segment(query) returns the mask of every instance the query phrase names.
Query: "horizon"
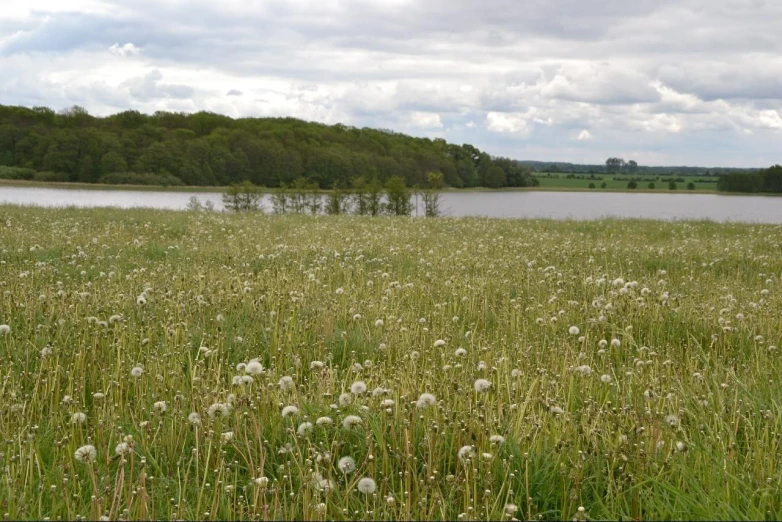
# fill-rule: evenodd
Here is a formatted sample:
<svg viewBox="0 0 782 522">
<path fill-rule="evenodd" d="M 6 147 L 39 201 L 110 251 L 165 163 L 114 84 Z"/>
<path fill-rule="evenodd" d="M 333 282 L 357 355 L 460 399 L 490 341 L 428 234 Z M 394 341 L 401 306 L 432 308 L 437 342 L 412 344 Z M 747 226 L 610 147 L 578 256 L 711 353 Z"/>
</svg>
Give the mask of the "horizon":
<svg viewBox="0 0 782 522">
<path fill-rule="evenodd" d="M 127 110 L 218 113 L 233 117 L 289 117 L 320 123 L 386 129 L 405 134 L 473 145 L 490 154 L 526 161 L 599 165 L 612 156 L 636 160 L 640 166 L 726 168 L 764 168 L 780 163 L 778 144 L 782 131 L 782 43 L 773 37 L 782 27 L 782 3 L 762 0 L 598 2 L 557 1 L 544 3 L 491 0 L 482 3 L 408 0 L 319 2 L 304 0 L 208 3 L 141 0 L 9 0 L 0 15 L 1 104 L 62 109 L 78 104 L 97 117 Z"/>
</svg>

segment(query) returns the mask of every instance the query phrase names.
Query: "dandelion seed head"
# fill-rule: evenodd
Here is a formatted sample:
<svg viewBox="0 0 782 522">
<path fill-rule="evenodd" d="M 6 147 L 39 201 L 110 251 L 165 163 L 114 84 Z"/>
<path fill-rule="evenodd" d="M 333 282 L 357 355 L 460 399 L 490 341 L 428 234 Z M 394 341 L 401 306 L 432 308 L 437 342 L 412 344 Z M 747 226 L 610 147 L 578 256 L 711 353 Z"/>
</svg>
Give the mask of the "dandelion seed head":
<svg viewBox="0 0 782 522">
<path fill-rule="evenodd" d="M 355 461 L 352 457 L 348 456 L 343 456 L 345 457 L 340 458 L 336 467 L 345 474 L 349 474 L 356 470 L 356 465 Z"/>
<path fill-rule="evenodd" d="M 355 395 L 361 395 L 367 392 L 367 388 L 366 384 L 362 381 L 355 381 L 351 386 L 351 392 Z"/>
<path fill-rule="evenodd" d="M 92 445 L 87 445 L 79 447 L 75 452 L 74 456 L 77 461 L 89 464 L 95 461 L 97 457 L 97 452 L 96 448 Z"/>
<path fill-rule="evenodd" d="M 480 393 L 487 392 L 492 386 L 491 382 L 485 379 L 477 379 L 474 383 L 474 388 L 476 392 Z"/>
<path fill-rule="evenodd" d="M 376 489 L 376 482 L 372 478 L 366 477 L 362 477 L 358 482 L 357 488 L 359 492 L 368 495 L 375 493 Z"/>
<path fill-rule="evenodd" d="M 283 418 L 287 418 L 288 417 L 297 415 L 299 410 L 297 406 L 293 405 L 288 405 L 290 406 L 285 406 L 282 410 L 281 414 Z"/>
</svg>

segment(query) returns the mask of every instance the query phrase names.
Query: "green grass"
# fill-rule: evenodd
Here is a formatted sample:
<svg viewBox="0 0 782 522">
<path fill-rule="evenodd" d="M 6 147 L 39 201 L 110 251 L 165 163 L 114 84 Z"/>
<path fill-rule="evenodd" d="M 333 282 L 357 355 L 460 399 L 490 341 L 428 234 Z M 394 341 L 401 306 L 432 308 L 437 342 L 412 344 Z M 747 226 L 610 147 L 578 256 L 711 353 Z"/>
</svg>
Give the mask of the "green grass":
<svg viewBox="0 0 782 522">
<path fill-rule="evenodd" d="M 780 360 L 780 226 L 626 220 L 579 222 L 532 220 L 366 218 L 338 216 L 247 216 L 143 210 L 46 209 L 0 206 L 0 323 L 11 329 L 0 337 L 0 512 L 8 519 L 354 519 L 749 519 L 782 518 L 782 366 Z M 95 462 L 79 462 L 74 453 L 85 445 L 95 446 Z M 266 370 L 240 382 L 251 359 L 257 359 Z M 374 478 L 378 489 L 370 495 L 357 490 L 361 477 Z M 355 458 L 356 471 L 345 475 L 337 466 L 343 456 Z M 422 393 L 434 394 L 436 404 L 423 410 L 415 405 Z M 283 376 L 291 376 L 296 388 L 284 391 L 278 383 Z M 286 419 L 280 414 L 286 405 L 298 406 L 298 413 Z M 475 392 L 477 378 L 491 382 L 488 392 Z M 210 417 L 217 404 L 228 404 L 227 415 Z M 341 425 L 349 414 L 360 420 L 352 430 Z M 350 393 L 356 380 L 366 383 L 367 393 Z M 119 456 L 114 449 L 125 440 L 130 452 Z M 316 419 L 329 416 L 334 425 L 317 425 Z M 73 423 L 75 413 L 85 413 L 85 423 Z M 187 421 L 196 412 L 201 423 Z"/>
<path fill-rule="evenodd" d="M 696 190 L 687 190 L 686 186 L 693 178 L 684 178 L 685 182 L 677 182 L 677 190 L 671 191 L 668 187 L 668 183 L 661 181 L 655 181 L 655 189 L 648 189 L 649 182 L 637 181 L 638 189 L 627 189 L 628 181 L 624 180 L 614 180 L 612 176 L 602 175 L 603 180 L 573 179 L 567 179 L 564 174 L 558 174 L 559 178 L 538 177 L 541 188 L 571 189 L 601 191 L 659 192 L 710 193 L 716 192 L 716 178 L 710 182 L 695 182 Z M 589 189 L 590 183 L 594 183 L 595 189 Z M 602 183 L 606 183 L 606 189 L 601 188 Z"/>
</svg>

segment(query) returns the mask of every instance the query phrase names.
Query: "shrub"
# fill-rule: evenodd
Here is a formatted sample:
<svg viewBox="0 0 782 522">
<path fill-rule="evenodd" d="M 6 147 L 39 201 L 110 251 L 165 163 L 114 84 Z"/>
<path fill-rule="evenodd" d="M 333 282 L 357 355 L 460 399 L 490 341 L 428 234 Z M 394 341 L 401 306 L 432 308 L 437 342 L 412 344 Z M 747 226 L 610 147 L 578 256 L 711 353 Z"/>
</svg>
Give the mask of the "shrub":
<svg viewBox="0 0 782 522">
<path fill-rule="evenodd" d="M 633 180 L 633 181 L 628 182 L 627 187 L 629 189 L 636 189 L 637 187 L 637 182 Z"/>
<path fill-rule="evenodd" d="M 4 166 L 0 166 L 0 179 L 13 180 L 33 180 L 36 173 L 37 172 L 33 169 Z"/>
<path fill-rule="evenodd" d="M 222 196 L 222 202 L 226 209 L 233 212 L 248 212 L 257 211 L 262 212 L 262 207 L 261 203 L 263 195 L 260 188 L 249 181 L 244 181 L 240 183 L 230 185 L 226 192 Z"/>
</svg>

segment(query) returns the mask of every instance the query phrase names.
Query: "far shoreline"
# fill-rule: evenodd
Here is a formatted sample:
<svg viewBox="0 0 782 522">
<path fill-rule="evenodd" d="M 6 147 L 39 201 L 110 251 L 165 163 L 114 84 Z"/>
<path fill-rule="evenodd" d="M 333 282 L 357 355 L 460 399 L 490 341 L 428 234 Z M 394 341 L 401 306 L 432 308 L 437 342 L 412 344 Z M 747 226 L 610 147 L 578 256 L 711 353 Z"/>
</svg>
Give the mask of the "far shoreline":
<svg viewBox="0 0 782 522">
<path fill-rule="evenodd" d="M 721 192 L 714 190 L 697 189 L 693 190 L 682 189 L 672 190 L 664 188 L 655 189 L 641 188 L 634 189 L 618 188 L 595 189 L 575 187 L 506 187 L 495 189 L 484 187 L 458 188 L 447 187 L 442 190 L 443 193 L 491 193 L 514 192 L 573 192 L 596 193 L 620 193 L 669 194 L 693 194 L 725 196 L 757 196 L 778 197 L 782 194 L 764 193 Z M 22 180 L 0 180 L 0 187 L 31 188 L 44 188 L 74 190 L 90 190 L 160 192 L 180 192 L 221 194 L 230 187 L 224 186 L 173 186 L 151 185 L 108 184 L 73 182 L 46 182 Z M 260 191 L 266 194 L 273 194 L 277 189 L 263 187 Z M 330 190 L 318 190 L 319 193 L 328 194 Z"/>
</svg>

